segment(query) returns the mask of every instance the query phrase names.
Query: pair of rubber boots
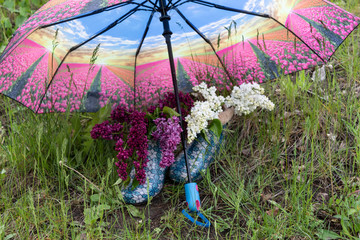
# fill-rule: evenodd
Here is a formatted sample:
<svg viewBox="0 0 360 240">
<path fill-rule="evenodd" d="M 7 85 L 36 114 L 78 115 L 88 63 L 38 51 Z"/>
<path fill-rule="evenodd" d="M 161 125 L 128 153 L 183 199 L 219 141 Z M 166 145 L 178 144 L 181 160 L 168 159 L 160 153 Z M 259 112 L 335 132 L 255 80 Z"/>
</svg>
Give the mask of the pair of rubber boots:
<svg viewBox="0 0 360 240">
<path fill-rule="evenodd" d="M 148 157 L 149 161 L 147 166 L 145 169 L 147 180 L 145 184 L 137 186 L 135 189 L 132 189 L 132 181 L 121 192 L 126 203 L 133 204 L 139 204 L 147 202 L 149 197 L 154 197 L 161 191 L 164 185 L 165 176 L 168 170 L 169 172 L 169 177 L 173 182 L 183 183 L 187 182 L 187 174 L 183 151 L 178 154 L 174 163 L 169 168 L 161 168 L 159 164 L 161 160 L 161 150 L 158 144 L 150 141 L 148 151 Z M 207 133 L 208 141 L 205 140 L 203 136 L 199 135 L 187 148 L 187 153 L 190 166 L 190 171 L 191 177 L 193 182 L 200 180 L 208 167 L 214 161 L 214 156 L 218 151 L 223 140 L 223 132 L 219 138 L 217 137 L 210 131 Z M 134 177 L 134 171 L 130 175 L 132 180 Z"/>
</svg>

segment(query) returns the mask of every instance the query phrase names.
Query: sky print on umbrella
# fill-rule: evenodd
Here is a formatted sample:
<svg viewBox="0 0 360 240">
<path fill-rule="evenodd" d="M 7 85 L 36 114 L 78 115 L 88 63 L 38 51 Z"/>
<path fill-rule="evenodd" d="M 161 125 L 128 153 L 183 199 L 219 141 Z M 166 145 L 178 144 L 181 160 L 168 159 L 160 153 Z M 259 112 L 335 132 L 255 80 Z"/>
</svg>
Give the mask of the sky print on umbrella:
<svg viewBox="0 0 360 240">
<path fill-rule="evenodd" d="M 72 111 L 96 111 L 109 102 L 130 106 L 135 102 L 139 107 L 154 102 L 164 93 L 173 89 L 167 51 L 162 34 L 162 23 L 158 20 L 159 14 L 154 13 L 150 27 L 137 58 L 135 58 L 143 34 L 151 15 L 151 11 L 138 11 L 128 17 L 118 20 L 137 6 L 141 1 L 98 1 L 51 0 L 32 16 L 16 33 L 0 59 L 0 92 L 20 102 L 31 109 L 40 113 L 47 112 L 64 112 L 68 108 Z M 230 89 L 232 84 L 238 84 L 255 81 L 260 83 L 277 77 L 282 73 L 286 74 L 318 65 L 327 60 L 335 50 L 359 23 L 360 19 L 326 1 L 320 0 L 251 0 L 245 1 L 227 0 L 210 1 L 239 9 L 268 14 L 274 18 L 267 18 L 222 10 L 188 2 L 177 7 L 188 19 L 182 18 L 175 9 L 169 12 L 171 19 L 172 39 L 178 82 L 181 91 L 190 91 L 193 86 L 205 81 L 220 88 Z M 73 51 L 71 49 L 87 40 L 116 20 L 120 23 Z M 84 13 L 83 17 L 44 28 L 36 27 L 70 17 Z M 213 52 L 213 48 L 186 23 L 187 19 L 212 43 L 217 55 Z M 110 6 L 97 14 L 89 16 L 85 13 Z M 225 71 L 219 57 L 226 67 Z M 232 81 L 226 81 L 230 75 Z"/>
<path fill-rule="evenodd" d="M 44 5 L 37 11 L 15 32 L 13 37 L 7 47 L 4 51 L 5 54 L 25 38 L 28 34 L 37 29 L 41 26 L 53 23 L 58 21 L 94 11 L 103 8 L 110 7 L 116 4 L 122 5 L 120 3 L 125 1 L 119 0 L 84 0 L 80 1 L 76 0 L 51 0 L 46 4 Z"/>
</svg>

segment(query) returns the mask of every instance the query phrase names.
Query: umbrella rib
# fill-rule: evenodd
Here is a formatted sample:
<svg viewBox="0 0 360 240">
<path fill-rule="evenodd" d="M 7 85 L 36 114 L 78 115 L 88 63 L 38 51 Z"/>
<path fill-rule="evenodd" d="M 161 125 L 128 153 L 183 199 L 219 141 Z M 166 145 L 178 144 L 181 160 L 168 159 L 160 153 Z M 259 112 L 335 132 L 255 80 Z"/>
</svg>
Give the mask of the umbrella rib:
<svg viewBox="0 0 360 240">
<path fill-rule="evenodd" d="M 129 11 L 125 14 L 109 25 L 98 32 L 88 39 L 69 49 L 69 50 L 64 57 L 61 62 L 58 66 L 51 80 L 45 90 L 45 93 L 41 99 L 39 103 L 39 107 L 38 108 L 35 112 L 37 113 L 39 110 L 41 106 L 41 104 L 50 86 L 59 70 L 59 69 L 69 54 L 85 44 L 102 34 L 108 31 L 120 23 L 125 20 L 137 11 L 141 6 L 141 5 L 146 3 L 148 1 L 144 1 L 144 2 L 136 7 Z"/>
<path fill-rule="evenodd" d="M 150 16 L 145 29 L 143 36 L 137 49 L 136 53 L 135 58 L 138 56 L 141 49 L 143 43 L 147 35 L 149 28 L 150 25 L 152 21 L 155 11 L 154 8 Z M 157 1 L 158 3 L 158 0 Z"/>
<path fill-rule="evenodd" d="M 249 11 L 232 8 L 221 5 L 216 4 L 201 0 L 189 0 L 186 2 L 191 2 L 202 5 L 209 7 L 212 7 L 224 10 L 231 11 L 235 12 L 242 13 L 255 16 L 267 18 L 270 18 L 270 15 L 266 14 L 253 12 Z"/>
<path fill-rule="evenodd" d="M 137 3 L 132 1 L 128 3 L 136 4 L 136 5 L 148 8 L 150 10 L 154 9 L 153 8 L 149 6 L 145 5 L 142 4 L 144 3 Z M 151 0 L 148 0 L 148 3 L 149 1 L 152 5 L 153 4 Z"/>
<path fill-rule="evenodd" d="M 155 7 L 157 6 L 157 0 L 156 3 L 153 3 L 151 0 L 147 0 Z M 151 9 L 153 9 L 152 7 Z"/>
<path fill-rule="evenodd" d="M 135 57 L 134 74 L 134 107 L 135 109 L 136 91 L 136 74 L 137 58 L 139 54 L 144 41 L 147 35 L 149 28 L 150 25 L 152 21 L 155 11 L 156 4 L 158 3 L 158 0 L 156 0 L 156 2 L 154 6 L 154 8 L 150 16 L 145 29 L 141 40 L 136 52 Z"/>
<path fill-rule="evenodd" d="M 172 6 L 172 0 L 168 0 L 168 2 L 166 8 L 168 9 L 171 4 Z"/>
<path fill-rule="evenodd" d="M 4 56 L 9 55 L 16 49 L 16 47 L 19 45 L 30 35 L 34 32 L 40 28 L 38 27 L 34 28 L 36 29 L 29 30 L 29 32 L 25 33 L 18 41 L 17 43 L 14 43 L 14 45 L 10 47 L 10 48 L 3 52 L 2 53 L 0 56 L 0 64 L 4 61 L 6 57 Z M 14 37 L 14 36 L 15 35 L 11 36 Z M 21 39 L 22 38 L 24 39 Z"/>
<path fill-rule="evenodd" d="M 184 0 L 177 0 L 176 2 L 172 4 L 172 8 L 174 8 L 184 4 L 191 1 L 188 0 L 181 3 L 180 2 Z M 178 4 L 179 3 L 181 4 Z"/>
<path fill-rule="evenodd" d="M 71 48 L 70 48 L 69 52 L 71 52 L 77 49 L 95 38 L 104 33 L 108 31 L 117 25 L 125 20 L 129 17 L 136 12 L 138 7 L 135 7 L 137 8 L 131 10 L 115 21 L 109 25 L 105 28 L 94 34 L 93 36 L 79 44 L 74 46 Z"/>
<path fill-rule="evenodd" d="M 137 3 L 127 2 L 122 2 L 122 3 L 108 7 L 96 10 L 88 13 L 82 14 L 72 17 L 49 24 L 40 26 L 40 29 L 53 26 L 59 24 L 67 22 L 74 20 L 80 19 L 85 17 L 95 15 L 106 11 L 110 11 L 126 5 L 132 4 L 136 4 Z"/>
<path fill-rule="evenodd" d="M 187 0 L 187 1 L 183 3 L 190 2 L 191 2 L 199 4 L 204 6 L 217 8 L 220 9 L 230 11 L 247 14 L 260 17 L 271 19 L 290 32 L 304 44 L 318 57 L 319 57 L 322 62 L 325 62 L 325 60 L 315 51 L 301 38 L 295 33 L 290 29 L 273 17 L 267 14 L 251 12 L 249 11 L 232 8 L 216 4 L 201 0 Z"/>
<path fill-rule="evenodd" d="M 30 35 L 34 32 L 40 29 L 52 26 L 70 21 L 78 19 L 89 16 L 95 15 L 105 11 L 109 11 L 123 6 L 126 5 L 130 4 L 130 2 L 125 2 L 118 4 L 118 5 L 100 9 L 93 11 L 89 13 L 78 15 L 74 17 L 69 18 L 53 23 L 45 25 L 38 26 L 34 29 L 31 30 L 22 37 L 26 36 L 25 35 L 29 36 Z M 16 44 L 17 45 L 12 46 L 9 50 L 5 51 L 0 55 L 0 59 L 7 54 L 12 52 L 13 49 L 23 42 L 27 37 L 21 41 Z M 2 61 L 3 60 L 0 60 L 0 64 Z M 135 4 L 139 4 L 137 3 L 132 3 Z"/>
<path fill-rule="evenodd" d="M 217 53 L 213 45 L 209 39 L 198 29 L 184 16 L 180 10 L 175 7 L 174 9 L 176 10 L 176 11 L 181 17 L 204 41 L 209 44 L 215 54 L 220 62 L 225 72 L 229 79 L 230 80 L 232 79 L 230 75 L 230 74 L 225 66 L 225 65 Z"/>
<path fill-rule="evenodd" d="M 149 8 L 146 10 L 152 10 L 152 8 L 141 3 L 137 3 L 132 1 L 125 1 L 127 2 L 122 2 L 118 4 L 113 5 L 109 7 L 107 7 L 100 9 L 87 13 L 78 15 L 74 17 L 69 18 L 53 23 L 41 26 L 38 28 L 44 28 L 67 22 L 70 21 L 83 18 L 89 16 L 95 15 L 106 11 L 110 11 L 126 5 L 132 4 L 147 8 Z M 153 3 L 150 1 L 149 1 L 149 2 Z"/>
</svg>

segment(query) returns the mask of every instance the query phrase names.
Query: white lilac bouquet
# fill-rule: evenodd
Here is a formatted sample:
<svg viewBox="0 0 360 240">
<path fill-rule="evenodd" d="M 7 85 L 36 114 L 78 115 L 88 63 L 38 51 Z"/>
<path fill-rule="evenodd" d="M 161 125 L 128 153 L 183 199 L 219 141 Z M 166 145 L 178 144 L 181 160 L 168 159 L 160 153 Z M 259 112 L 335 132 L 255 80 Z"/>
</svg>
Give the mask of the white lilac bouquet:
<svg viewBox="0 0 360 240">
<path fill-rule="evenodd" d="M 216 88 L 212 87 L 208 88 L 204 82 L 199 85 L 192 88 L 195 93 L 200 93 L 204 100 L 195 101 L 193 106 L 189 115 L 184 118 L 187 123 L 187 139 L 189 144 L 196 138 L 197 134 L 208 128 L 209 122 L 219 118 L 218 117 L 219 113 L 223 111 L 222 106 L 225 100 L 224 96 L 216 96 Z"/>
<path fill-rule="evenodd" d="M 235 86 L 232 91 L 230 96 L 226 97 L 224 104 L 227 108 L 234 107 L 235 111 L 235 114 L 240 116 L 248 114 L 254 111 L 258 107 L 272 111 L 274 108 L 274 104 L 267 97 L 263 95 L 264 93 L 264 89 L 260 87 L 258 83 L 246 83 L 248 84 L 243 84 L 239 86 Z"/>
<path fill-rule="evenodd" d="M 246 83 L 239 86 L 235 86 L 229 96 L 225 98 L 216 94 L 216 88 L 212 87 L 208 88 L 204 82 L 193 88 L 194 92 L 200 94 L 203 100 L 195 101 L 190 113 L 185 119 L 187 123 L 187 137 L 188 143 L 191 143 L 199 133 L 205 133 L 209 129 L 216 133 L 219 137 L 219 133 L 222 129 L 221 123 L 218 118 L 220 113 L 222 112 L 224 108 L 234 108 L 235 114 L 240 116 L 244 114 L 248 114 L 255 110 L 258 106 L 259 107 L 273 111 L 274 105 L 264 94 L 264 89 L 260 87 L 258 83 Z"/>
</svg>

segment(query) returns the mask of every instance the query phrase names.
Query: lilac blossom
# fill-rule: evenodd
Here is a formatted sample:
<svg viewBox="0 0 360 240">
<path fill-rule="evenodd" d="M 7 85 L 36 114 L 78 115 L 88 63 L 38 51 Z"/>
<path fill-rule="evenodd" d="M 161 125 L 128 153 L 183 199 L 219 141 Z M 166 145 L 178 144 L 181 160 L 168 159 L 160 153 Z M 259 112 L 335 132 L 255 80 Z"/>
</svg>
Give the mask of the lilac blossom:
<svg viewBox="0 0 360 240">
<path fill-rule="evenodd" d="M 112 129 L 110 123 L 109 125 L 109 121 L 104 121 L 104 122 L 100 124 L 96 124 L 93 128 L 91 132 L 91 136 L 93 139 L 97 139 L 101 137 L 102 139 L 111 140 L 113 139 L 112 134 Z"/>
<path fill-rule="evenodd" d="M 119 107 L 114 108 L 111 113 L 111 119 L 114 121 L 121 122 L 121 123 L 125 122 L 129 122 L 130 118 L 129 114 L 130 112 L 127 108 L 122 106 L 117 106 Z"/>
<path fill-rule="evenodd" d="M 110 140 L 115 140 L 115 141 L 119 140 L 122 136 L 121 130 L 122 131 L 123 130 L 123 126 L 122 125 L 118 123 L 112 124 L 109 123 L 109 121 L 104 121 L 104 122 L 100 124 L 96 124 L 93 128 L 91 132 L 91 137 L 94 139 L 103 138 L 101 139 Z"/>
<path fill-rule="evenodd" d="M 113 140 L 117 141 L 121 139 L 122 139 L 123 135 L 122 131 L 123 129 L 123 125 L 120 124 L 120 123 L 116 123 L 111 125 L 112 136 Z"/>
<path fill-rule="evenodd" d="M 171 165 L 174 161 L 174 152 L 177 146 L 181 140 L 180 134 L 182 131 L 181 127 L 179 123 L 179 118 L 175 116 L 169 119 L 163 118 L 159 118 L 153 121 L 157 125 L 157 130 L 152 133 L 153 137 L 160 142 L 160 146 L 162 153 L 162 158 L 160 163 L 160 167 L 164 168 Z"/>
<path fill-rule="evenodd" d="M 148 140 L 146 135 L 147 131 L 147 120 L 145 117 L 145 113 L 134 111 L 131 115 L 131 123 L 130 121 L 131 126 L 128 137 L 128 141 L 127 143 L 129 148 L 136 152 L 137 156 L 136 161 L 135 159 L 134 164 L 136 171 L 136 179 L 141 183 L 139 184 L 144 184 L 146 179 L 145 171 L 141 171 L 147 166 L 148 158 L 147 160 L 148 148 Z"/>
<path fill-rule="evenodd" d="M 126 180 L 128 176 L 127 171 L 127 163 L 120 161 L 118 162 L 115 163 L 115 164 L 118 168 L 117 170 L 119 178 L 123 180 L 124 181 Z"/>
</svg>

